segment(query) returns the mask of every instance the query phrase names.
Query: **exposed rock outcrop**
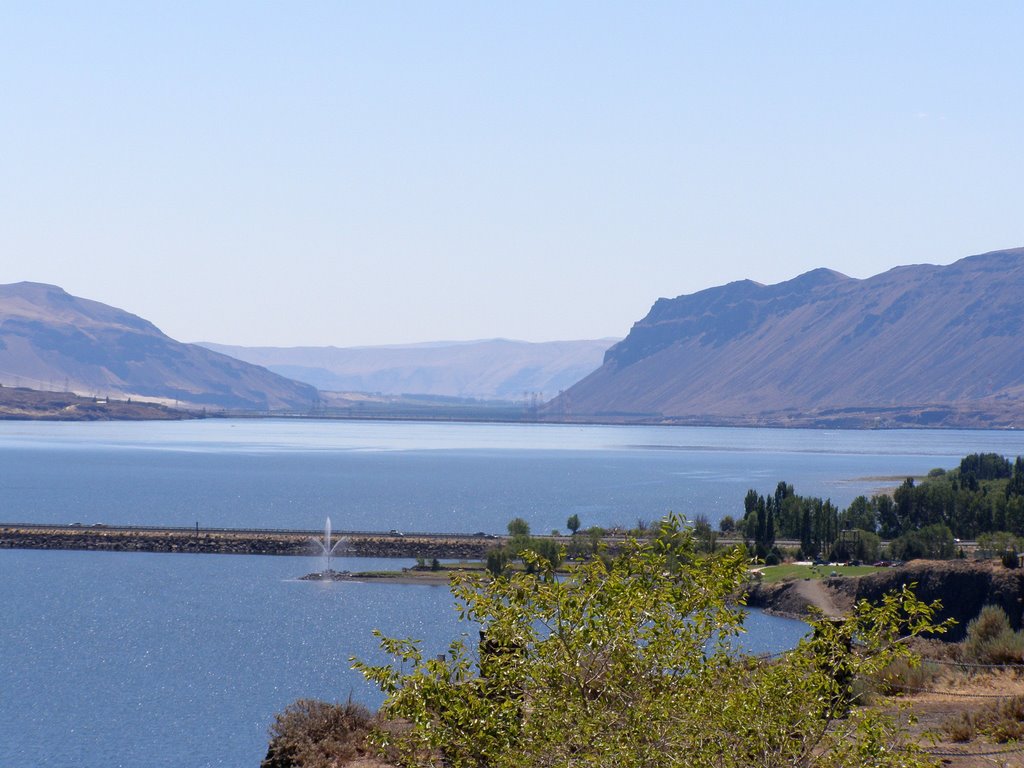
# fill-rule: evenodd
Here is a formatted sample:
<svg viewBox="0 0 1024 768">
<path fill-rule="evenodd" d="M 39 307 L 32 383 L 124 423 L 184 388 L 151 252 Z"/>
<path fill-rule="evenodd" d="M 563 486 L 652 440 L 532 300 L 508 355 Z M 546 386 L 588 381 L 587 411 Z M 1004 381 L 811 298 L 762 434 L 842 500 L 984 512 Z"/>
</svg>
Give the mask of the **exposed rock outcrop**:
<svg viewBox="0 0 1024 768">
<path fill-rule="evenodd" d="M 925 602 L 941 601 L 942 609 L 936 619 L 954 618 L 957 623 L 942 638 L 951 641 L 963 639 L 968 624 L 985 605 L 997 605 L 1005 611 L 1014 629 L 1021 629 L 1024 610 L 1024 569 L 1007 569 L 996 561 L 933 561 L 917 560 L 900 567 L 887 569 L 861 577 L 830 578 L 816 582 L 797 580 L 771 584 L 753 584 L 748 592 L 748 604 L 784 615 L 803 617 L 809 614 L 811 606 L 829 615 L 845 613 L 859 600 L 878 601 L 886 594 L 914 584 L 914 593 Z"/>
</svg>

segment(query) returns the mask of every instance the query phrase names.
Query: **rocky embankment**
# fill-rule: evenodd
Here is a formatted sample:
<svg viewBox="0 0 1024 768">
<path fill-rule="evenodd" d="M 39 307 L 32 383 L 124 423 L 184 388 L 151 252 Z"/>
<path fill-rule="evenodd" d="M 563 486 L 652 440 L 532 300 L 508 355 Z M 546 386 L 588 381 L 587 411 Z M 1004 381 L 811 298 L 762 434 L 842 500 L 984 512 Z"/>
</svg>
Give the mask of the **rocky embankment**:
<svg viewBox="0 0 1024 768">
<path fill-rule="evenodd" d="M 318 554 L 318 535 L 314 532 L 229 531 L 219 530 L 145 530 L 126 528 L 57 526 L 48 528 L 0 526 L 0 548 L 93 550 L 102 551 L 188 552 L 193 553 L 283 555 L 309 556 Z M 406 536 L 395 534 L 341 534 L 350 544 L 340 555 L 368 557 L 414 557 L 450 559 L 483 559 L 489 549 L 504 543 L 502 539 L 479 536 Z"/>
<path fill-rule="evenodd" d="M 943 605 L 937 619 L 954 618 L 957 623 L 943 638 L 954 642 L 963 638 L 968 624 L 986 604 L 994 604 L 1004 609 L 1014 629 L 1021 629 L 1024 610 L 1024 569 L 1006 569 L 999 561 L 933 561 L 917 560 L 902 566 L 859 577 L 832 578 L 818 581 L 796 580 L 770 584 L 753 584 L 748 594 L 748 605 L 787 616 L 806 617 L 812 607 L 822 611 L 827 615 L 840 615 L 850 610 L 856 601 L 864 599 L 877 603 L 885 594 L 912 584 L 917 596 L 928 603 L 937 600 Z"/>
</svg>

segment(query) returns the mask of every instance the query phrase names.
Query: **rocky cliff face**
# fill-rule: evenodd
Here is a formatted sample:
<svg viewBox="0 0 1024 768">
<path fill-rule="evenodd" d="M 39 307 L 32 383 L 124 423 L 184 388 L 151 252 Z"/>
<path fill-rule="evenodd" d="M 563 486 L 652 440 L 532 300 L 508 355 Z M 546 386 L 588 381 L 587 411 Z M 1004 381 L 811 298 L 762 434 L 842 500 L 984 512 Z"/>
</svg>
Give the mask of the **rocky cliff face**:
<svg viewBox="0 0 1024 768">
<path fill-rule="evenodd" d="M 1024 248 L 972 256 L 945 267 L 926 265 L 900 267 L 863 281 L 821 268 L 781 284 L 765 286 L 747 280 L 672 299 L 660 299 L 624 340 L 607 351 L 602 367 L 570 389 L 553 407 L 592 417 L 681 421 L 695 420 L 784 424 L 817 416 L 842 420 L 844 412 L 863 426 L 878 422 L 885 426 L 900 414 L 910 414 L 909 423 L 990 426 L 1024 425 Z"/>
<path fill-rule="evenodd" d="M 869 575 L 856 580 L 855 600 L 866 599 L 875 603 L 886 593 L 899 589 L 905 584 L 914 584 L 915 595 L 926 602 L 939 601 L 943 604 L 938 618 L 942 620 L 952 617 L 958 622 L 943 638 L 951 641 L 963 639 L 969 622 L 987 605 L 997 605 L 1005 611 L 1014 630 L 1022 628 L 1022 610 L 1024 606 L 1024 571 L 1020 569 L 1006 569 L 1001 564 L 992 562 L 948 561 L 944 562 L 914 561 L 902 567 Z"/>
<path fill-rule="evenodd" d="M 849 612 L 857 601 L 865 599 L 872 603 L 879 603 L 883 596 L 912 585 L 916 595 L 925 602 L 939 601 L 942 607 L 937 616 L 938 622 L 953 617 L 957 623 L 941 638 L 948 641 L 957 641 L 964 638 L 969 623 L 987 605 L 996 605 L 1004 610 L 1016 631 L 1024 625 L 1024 569 L 1008 569 L 993 561 L 919 561 L 860 577 L 831 578 L 822 581 L 810 582 L 801 580 L 769 584 L 752 584 L 748 596 L 748 605 L 799 618 L 809 615 L 812 608 L 833 615 L 841 615 Z"/>
<path fill-rule="evenodd" d="M 39 389 L 64 389 L 84 395 L 145 398 L 197 407 L 256 410 L 311 409 L 319 397 L 315 388 L 285 378 L 266 370 L 202 348 L 173 341 L 144 319 L 104 304 L 72 296 L 56 286 L 34 283 L 19 283 L 0 286 L 0 383 L 10 387 L 22 385 Z"/>
</svg>

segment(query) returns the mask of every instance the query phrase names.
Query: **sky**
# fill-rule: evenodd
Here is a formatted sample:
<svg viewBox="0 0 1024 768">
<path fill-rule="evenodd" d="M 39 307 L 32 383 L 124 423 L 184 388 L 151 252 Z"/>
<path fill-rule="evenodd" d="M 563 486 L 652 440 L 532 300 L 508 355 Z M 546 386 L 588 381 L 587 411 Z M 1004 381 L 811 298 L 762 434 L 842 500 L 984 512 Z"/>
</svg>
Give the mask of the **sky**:
<svg viewBox="0 0 1024 768">
<path fill-rule="evenodd" d="M 40 281 L 141 315 L 178 340 L 259 346 L 368 345 L 502 337 L 536 341 L 624 336 L 655 301 L 742 279 L 775 284 L 822 265 L 860 279 L 910 262 L 946 264 L 971 254 L 1024 245 L 1024 64 L 1019 56 L 1024 4 L 1016 2 L 637 2 L 196 2 L 25 2 L 0 3 L 0 282 Z"/>
</svg>

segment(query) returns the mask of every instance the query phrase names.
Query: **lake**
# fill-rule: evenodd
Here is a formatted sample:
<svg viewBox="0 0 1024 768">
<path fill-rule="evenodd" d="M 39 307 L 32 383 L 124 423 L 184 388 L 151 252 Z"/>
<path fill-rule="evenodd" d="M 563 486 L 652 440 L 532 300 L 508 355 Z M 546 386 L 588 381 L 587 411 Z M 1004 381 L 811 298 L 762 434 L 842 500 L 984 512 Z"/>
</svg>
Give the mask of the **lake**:
<svg viewBox="0 0 1024 768">
<path fill-rule="evenodd" d="M 319 529 L 330 515 L 335 529 L 502 533 L 511 517 L 525 517 L 535 532 L 564 531 L 568 515 L 578 514 L 583 526 L 635 525 L 637 519 L 656 520 L 671 510 L 689 516 L 705 514 L 715 523 L 723 514 L 741 515 L 745 490 L 771 491 L 780 479 L 794 483 L 798 494 L 828 497 L 843 507 L 857 495 L 897 485 L 903 477 L 955 465 L 967 452 L 992 451 L 1014 456 L 1024 452 L 1024 433 L 971 431 L 859 431 L 555 425 L 522 425 L 284 420 L 204 421 L 161 423 L 0 423 L 0 517 L 9 522 L 43 522 Z"/>
<path fill-rule="evenodd" d="M 712 518 L 741 513 L 746 488 L 770 491 L 780 478 L 795 484 L 798 493 L 830 496 L 838 504 L 937 466 L 954 466 L 963 454 L 979 451 L 1024 455 L 1024 435 L 1015 432 L 939 431 L 859 432 L 735 429 L 291 421 L 209 421 L 180 423 L 0 423 L 0 517 L 6 521 L 320 528 L 329 514 L 336 528 L 425 531 L 502 531 L 510 517 L 524 516 L 536 532 L 565 527 L 566 516 L 577 513 L 585 526 L 654 520 L 669 510 Z M 376 658 L 371 630 L 422 638 L 429 653 L 440 652 L 459 631 L 448 590 L 438 586 L 300 582 L 297 578 L 324 565 L 318 558 L 0 550 L 4 622 L 0 635 L 0 765 L 92 767 L 129 766 L 257 766 L 264 753 L 272 715 L 299 697 L 379 703 L 379 697 L 349 669 L 348 657 Z M 765 652 L 791 646 L 803 632 L 803 624 L 752 613 L 749 622 L 749 648 Z M 357 562 L 338 559 L 336 568 L 364 569 L 409 565 L 409 561 Z"/>
</svg>

